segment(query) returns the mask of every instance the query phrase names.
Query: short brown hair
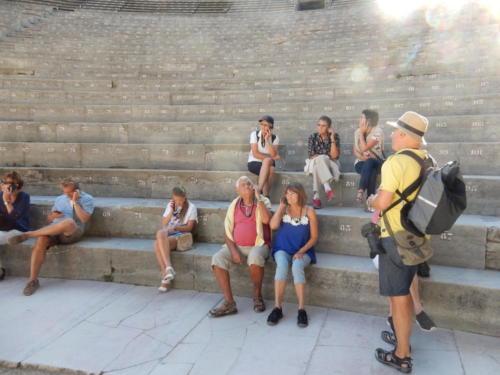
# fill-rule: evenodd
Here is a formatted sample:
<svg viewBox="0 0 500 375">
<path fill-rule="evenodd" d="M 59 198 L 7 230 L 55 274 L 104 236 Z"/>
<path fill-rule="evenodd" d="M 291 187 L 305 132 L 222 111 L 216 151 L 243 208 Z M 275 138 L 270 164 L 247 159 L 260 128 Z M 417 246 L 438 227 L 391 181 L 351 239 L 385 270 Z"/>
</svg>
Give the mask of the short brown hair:
<svg viewBox="0 0 500 375">
<path fill-rule="evenodd" d="M 4 174 L 3 178 L 4 182 L 6 179 L 11 179 L 14 185 L 15 183 L 18 187 L 18 189 L 20 189 L 24 186 L 24 182 L 19 174 L 15 171 L 11 171 Z"/>
<path fill-rule="evenodd" d="M 79 189 L 79 182 L 78 182 L 71 178 L 66 178 L 61 181 L 61 185 L 65 187 L 65 186 L 72 185 L 73 185 L 75 189 Z"/>
<path fill-rule="evenodd" d="M 304 188 L 302 184 L 297 182 L 290 182 L 286 187 L 284 191 L 284 195 L 289 190 L 298 194 L 298 202 L 299 206 L 304 207 L 306 206 L 307 198 L 307 196 Z"/>
</svg>

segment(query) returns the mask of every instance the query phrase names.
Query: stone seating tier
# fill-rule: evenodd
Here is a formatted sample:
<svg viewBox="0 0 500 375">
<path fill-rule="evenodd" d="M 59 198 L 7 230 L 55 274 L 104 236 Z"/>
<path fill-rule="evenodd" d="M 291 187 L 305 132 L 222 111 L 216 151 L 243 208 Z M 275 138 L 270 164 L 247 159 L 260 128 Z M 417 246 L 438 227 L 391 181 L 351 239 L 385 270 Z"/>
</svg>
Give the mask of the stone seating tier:
<svg viewBox="0 0 500 375">
<path fill-rule="evenodd" d="M 222 14 L 166 15 L 77 9 L 73 12 L 59 11 L 0 39 L 0 174 L 15 168 L 21 172 L 33 202 L 33 227 L 42 225 L 63 177 L 71 176 L 82 183 L 82 189 L 96 196 L 97 209 L 88 229 L 88 237 L 76 245 L 53 247 L 43 268 L 43 276 L 158 285 L 159 272 L 151 245 L 172 186 L 184 186 L 200 210 L 196 249 L 174 255 L 177 288 L 218 292 L 210 267 L 210 258 L 222 241 L 222 224 L 227 204 L 234 195 L 235 180 L 246 172 L 249 133 L 256 129 L 256 121 L 262 114 L 273 114 L 281 141 L 281 156 L 271 198 L 277 204 L 283 188 L 290 181 L 302 182 L 310 195 L 312 181 L 301 172 L 306 155 L 305 142 L 320 114 L 331 115 L 342 139 L 342 179 L 334 185 L 337 197 L 318 212 L 320 229 L 319 263 L 308 271 L 308 303 L 379 315 L 387 314 L 387 301 L 378 295 L 377 276 L 359 229 L 370 218 L 354 200 L 359 176 L 353 173 L 352 142 L 360 111 L 368 107 L 380 111 L 382 125 L 410 109 L 426 114 L 431 122 L 428 148 L 441 164 L 452 159 L 460 160 L 468 194 L 468 209 L 451 230 L 432 239 L 435 251 L 430 279 L 421 283 L 426 309 L 439 326 L 498 336 L 500 300 L 500 205 L 497 201 L 500 188 L 498 110 L 499 101 L 496 59 L 498 22 L 476 7 L 460 14 L 446 31 L 429 28 L 421 13 L 402 24 L 381 17 L 372 2 L 336 1 L 325 11 L 294 12 L 292 1 L 262 0 L 234 1 L 229 12 Z M 13 248 L 0 247 L 1 258 L 11 274 L 26 276 L 31 242 Z M 236 295 L 249 295 L 247 271 L 242 267 L 232 274 Z M 272 297 L 273 262 L 266 269 L 265 296 Z M 32 4 L 0 2 L 0 12 L 12 6 L 29 8 Z M 385 126 L 387 141 L 391 130 Z"/>
<path fill-rule="evenodd" d="M 39 195 L 56 195 L 59 191 L 58 183 L 68 175 L 82 182 L 88 192 L 98 197 L 127 197 L 150 198 L 164 198 L 169 196 L 172 188 L 178 185 L 184 186 L 193 199 L 218 200 L 228 200 L 235 194 L 234 183 L 240 175 L 251 175 L 246 169 L 238 171 L 227 171 L 147 169 L 117 168 L 93 168 L 15 167 L 25 178 L 31 193 Z M 468 203 L 467 214 L 473 214 L 495 216 L 500 216 L 500 206 L 497 198 L 500 187 L 500 178 L 495 176 L 464 175 L 468 197 Z M 325 204 L 329 207 L 354 207 L 362 211 L 355 201 L 355 197 L 358 181 L 358 175 L 351 173 L 345 173 L 340 181 L 332 186 L 337 194 L 334 200 Z M 302 183 L 310 194 L 312 187 L 311 178 L 307 178 L 303 172 L 279 172 L 276 177 L 271 198 L 272 202 L 278 202 L 284 187 L 289 181 L 297 181 Z M 3 173 L 13 169 L 13 167 L 2 167 L 0 171 Z"/>
</svg>

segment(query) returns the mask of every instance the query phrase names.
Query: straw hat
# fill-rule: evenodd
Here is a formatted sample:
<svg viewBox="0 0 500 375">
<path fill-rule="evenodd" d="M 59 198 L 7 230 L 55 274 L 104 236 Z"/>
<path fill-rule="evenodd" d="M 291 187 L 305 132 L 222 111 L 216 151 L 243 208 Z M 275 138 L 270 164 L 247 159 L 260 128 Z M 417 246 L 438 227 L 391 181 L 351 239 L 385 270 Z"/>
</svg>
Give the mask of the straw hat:
<svg viewBox="0 0 500 375">
<path fill-rule="evenodd" d="M 425 145 L 428 143 L 424 140 L 424 135 L 427 130 L 428 126 L 428 119 L 425 117 L 415 112 L 409 111 L 401 116 L 396 122 L 388 121 L 387 124 L 392 126 L 408 134 L 415 140 Z"/>
</svg>

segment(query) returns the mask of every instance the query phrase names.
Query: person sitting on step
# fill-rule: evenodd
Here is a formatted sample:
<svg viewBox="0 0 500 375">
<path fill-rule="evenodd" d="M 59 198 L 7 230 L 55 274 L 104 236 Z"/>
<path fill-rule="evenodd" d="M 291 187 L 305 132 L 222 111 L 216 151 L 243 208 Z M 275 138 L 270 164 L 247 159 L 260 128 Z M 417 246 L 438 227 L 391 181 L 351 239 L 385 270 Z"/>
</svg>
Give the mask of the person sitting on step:
<svg viewBox="0 0 500 375">
<path fill-rule="evenodd" d="M 276 164 L 275 161 L 280 159 L 278 148 L 279 142 L 279 137 L 275 134 L 273 134 L 274 122 L 273 117 L 266 115 L 259 120 L 260 126 L 260 130 L 253 131 L 250 135 L 250 142 L 251 148 L 248 160 L 248 170 L 252 173 L 258 176 L 258 192 L 268 197 L 269 197 L 274 177 Z"/>
<path fill-rule="evenodd" d="M 354 165 L 357 173 L 361 175 L 358 188 L 356 199 L 359 203 L 363 204 L 366 212 L 370 211 L 365 203 L 365 199 L 376 193 L 377 178 L 380 172 L 381 166 L 385 158 L 384 149 L 384 134 L 382 130 L 378 125 L 379 114 L 376 111 L 364 109 L 359 119 L 359 128 L 355 131 L 354 138 L 353 152 L 356 157 Z"/>
<path fill-rule="evenodd" d="M 331 185 L 332 181 L 338 181 L 340 177 L 340 165 L 339 161 L 340 151 L 340 138 L 336 132 L 332 129 L 332 120 L 327 116 L 321 116 L 317 123 L 317 132 L 310 135 L 308 142 L 308 152 L 309 158 L 306 162 L 305 170 L 306 174 L 312 174 L 313 178 L 313 196 L 312 203 L 314 208 L 320 209 L 322 205 L 319 192 L 320 185 L 324 187 L 325 193 L 327 200 L 332 200 L 335 195 Z"/>
<path fill-rule="evenodd" d="M 1 197 L 0 210 L 0 245 L 7 244 L 9 238 L 22 233 L 28 231 L 29 227 L 30 197 L 28 193 L 22 191 L 24 183 L 20 175 L 15 170 L 4 174 L 1 184 L 0 199 Z M 7 274 L 0 261 L 0 281 L 4 279 Z"/>
<path fill-rule="evenodd" d="M 14 245 L 25 241 L 30 238 L 37 238 L 32 251 L 31 262 L 30 279 L 23 291 L 24 295 L 29 296 L 36 292 L 39 287 L 38 275 L 46 256 L 46 251 L 51 247 L 58 244 L 71 244 L 80 240 L 84 233 L 86 224 L 90 218 L 94 210 L 94 200 L 92 196 L 80 190 L 78 183 L 71 179 L 66 179 L 61 182 L 61 187 L 63 194 L 57 197 L 51 211 L 48 215 L 48 225 L 38 230 L 28 232 L 11 237 L 8 241 L 9 244 Z"/>
<path fill-rule="evenodd" d="M 272 255 L 276 263 L 276 269 L 274 286 L 275 292 L 275 307 L 267 318 L 268 325 L 276 325 L 283 316 L 282 307 L 282 301 L 286 286 L 289 265 L 291 265 L 295 289 L 298 301 L 298 312 L 297 323 L 299 327 L 307 327 L 308 319 L 305 309 L 305 279 L 304 268 L 310 264 L 316 263 L 316 257 L 314 247 L 318 238 L 318 225 L 315 210 L 306 206 L 307 198 L 304 188 L 300 183 L 290 183 L 286 188 L 278 209 L 271 218 L 270 226 L 272 230 L 277 230 L 273 239 Z"/>
<path fill-rule="evenodd" d="M 194 204 L 187 199 L 185 190 L 179 187 L 174 187 L 172 191 L 172 197 L 167 206 L 164 212 L 162 222 L 162 228 L 156 234 L 156 240 L 154 244 L 157 259 L 161 268 L 162 274 L 161 284 L 158 290 L 161 294 L 167 292 L 175 276 L 175 272 L 172 266 L 170 253 L 174 250 L 184 251 L 190 249 L 193 243 L 193 238 L 191 233 L 198 220 L 197 215 L 197 209 Z"/>
<path fill-rule="evenodd" d="M 262 285 L 264 274 L 264 267 L 270 251 L 270 230 L 269 225 L 272 215 L 270 209 L 271 205 L 268 198 L 260 194 L 247 176 L 242 176 L 236 182 L 237 198 L 233 200 L 227 211 L 224 224 L 225 230 L 225 244 L 223 248 L 213 255 L 211 264 L 216 278 L 224 297 L 224 303 L 208 312 L 213 318 L 237 313 L 237 307 L 231 290 L 229 270 L 233 264 L 243 264 L 243 257 L 246 256 L 253 285 L 254 307 L 254 312 L 263 312 L 265 308 L 262 292 Z"/>
</svg>

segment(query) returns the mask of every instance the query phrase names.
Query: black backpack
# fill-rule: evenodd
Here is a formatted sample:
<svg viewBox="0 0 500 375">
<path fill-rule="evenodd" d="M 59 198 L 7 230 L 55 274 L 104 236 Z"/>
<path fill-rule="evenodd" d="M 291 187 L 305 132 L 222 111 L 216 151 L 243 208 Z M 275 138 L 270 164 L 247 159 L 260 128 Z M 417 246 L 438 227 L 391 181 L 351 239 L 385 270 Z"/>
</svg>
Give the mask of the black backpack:
<svg viewBox="0 0 500 375">
<path fill-rule="evenodd" d="M 390 205 L 383 213 L 384 214 L 403 201 L 407 202 L 401 210 L 401 223 L 405 230 L 419 237 L 423 237 L 427 234 L 441 234 L 452 227 L 458 218 L 466 208 L 466 193 L 465 184 L 460 173 L 459 163 L 455 161 L 449 162 L 441 168 L 436 168 L 431 157 L 423 159 L 411 151 L 405 150 L 399 153 L 413 158 L 422 167 L 418 178 L 402 192 L 396 191 L 399 199 Z M 409 201 L 408 197 L 418 190 L 415 200 Z"/>
</svg>

